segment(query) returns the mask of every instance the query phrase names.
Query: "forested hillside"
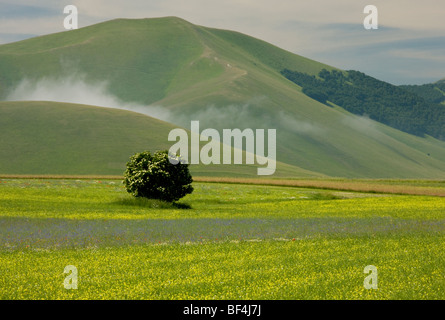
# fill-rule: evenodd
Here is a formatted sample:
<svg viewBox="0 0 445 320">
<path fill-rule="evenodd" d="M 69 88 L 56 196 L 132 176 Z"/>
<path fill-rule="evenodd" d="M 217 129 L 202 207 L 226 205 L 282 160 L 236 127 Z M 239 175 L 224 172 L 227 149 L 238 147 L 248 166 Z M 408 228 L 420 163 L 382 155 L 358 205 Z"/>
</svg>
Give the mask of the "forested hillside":
<svg viewBox="0 0 445 320">
<path fill-rule="evenodd" d="M 427 85 L 423 87 L 410 86 L 410 88 L 400 87 L 378 80 L 358 71 L 351 70 L 344 72 L 335 70 L 329 71 L 324 69 L 316 76 L 300 72 L 285 69 L 280 72 L 287 78 L 302 87 L 303 93 L 323 103 L 331 102 L 354 114 L 370 116 L 370 118 L 405 132 L 420 136 L 427 134 L 445 141 L 445 105 L 439 104 L 445 100 L 443 92 L 432 86 Z M 445 88 L 445 83 L 440 85 Z"/>
</svg>

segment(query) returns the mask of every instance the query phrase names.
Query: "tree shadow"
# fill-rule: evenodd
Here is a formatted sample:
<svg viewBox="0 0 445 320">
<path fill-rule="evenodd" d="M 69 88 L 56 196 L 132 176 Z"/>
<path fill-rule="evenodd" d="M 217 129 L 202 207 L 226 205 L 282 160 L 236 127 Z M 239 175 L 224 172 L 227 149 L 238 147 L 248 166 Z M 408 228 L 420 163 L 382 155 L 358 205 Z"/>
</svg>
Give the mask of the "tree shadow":
<svg viewBox="0 0 445 320">
<path fill-rule="evenodd" d="M 123 197 L 113 202 L 116 204 L 126 206 L 138 207 L 158 209 L 192 209 L 191 205 L 187 203 L 177 202 L 169 202 L 157 199 L 152 199 L 140 197 Z"/>
<path fill-rule="evenodd" d="M 192 209 L 191 205 L 187 203 L 183 203 L 173 202 L 172 205 L 177 208 L 180 209 Z"/>
</svg>

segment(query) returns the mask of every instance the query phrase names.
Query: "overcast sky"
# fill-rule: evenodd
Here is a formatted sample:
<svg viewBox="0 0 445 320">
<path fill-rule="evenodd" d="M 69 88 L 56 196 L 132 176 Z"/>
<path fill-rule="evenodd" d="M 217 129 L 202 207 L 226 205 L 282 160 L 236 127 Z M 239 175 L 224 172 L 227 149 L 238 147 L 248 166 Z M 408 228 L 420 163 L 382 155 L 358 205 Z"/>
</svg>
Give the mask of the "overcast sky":
<svg viewBox="0 0 445 320">
<path fill-rule="evenodd" d="M 238 31 L 264 40 L 290 51 L 339 68 L 359 70 L 377 78 L 396 84 L 422 84 L 445 78 L 445 0 L 439 0 L 295 0 L 135 0 L 69 0 L 65 1 L 47 0 L 32 1 L 16 0 L 0 0 L 0 44 L 7 43 L 41 35 L 63 31 L 63 8 L 70 4 L 76 5 L 79 12 L 79 28 L 115 18 L 140 18 L 170 16 L 178 16 L 195 24 Z M 370 4 L 377 6 L 379 15 L 379 30 L 366 30 L 362 24 L 367 14 L 363 13 L 365 6 Z"/>
</svg>

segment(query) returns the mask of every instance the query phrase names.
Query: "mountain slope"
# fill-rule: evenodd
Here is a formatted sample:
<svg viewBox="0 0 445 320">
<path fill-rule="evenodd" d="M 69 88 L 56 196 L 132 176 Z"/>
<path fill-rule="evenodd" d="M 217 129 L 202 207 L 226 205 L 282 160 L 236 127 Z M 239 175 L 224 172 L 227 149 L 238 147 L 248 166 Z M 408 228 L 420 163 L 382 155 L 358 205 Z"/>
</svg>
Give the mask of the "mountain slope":
<svg viewBox="0 0 445 320">
<path fill-rule="evenodd" d="M 107 80 L 108 92 L 124 101 L 161 106 L 169 111 L 169 122 L 188 128 L 191 120 L 199 120 L 202 128 L 277 128 L 277 160 L 302 169 L 331 176 L 378 178 L 445 178 L 445 143 L 429 137 L 421 138 L 404 133 L 368 119 L 352 115 L 338 107 L 329 107 L 303 94 L 300 88 L 279 73 L 285 68 L 315 75 L 323 69 L 330 70 L 334 68 L 283 50 L 265 42 L 236 32 L 193 25 L 181 19 L 170 17 L 166 18 L 133 20 L 119 19 L 71 31 L 54 34 L 0 46 L 0 97 L 6 99 L 9 93 L 24 78 L 34 80 L 49 78 L 59 79 L 80 74 L 82 79 L 93 86 L 95 82 Z"/>
</svg>

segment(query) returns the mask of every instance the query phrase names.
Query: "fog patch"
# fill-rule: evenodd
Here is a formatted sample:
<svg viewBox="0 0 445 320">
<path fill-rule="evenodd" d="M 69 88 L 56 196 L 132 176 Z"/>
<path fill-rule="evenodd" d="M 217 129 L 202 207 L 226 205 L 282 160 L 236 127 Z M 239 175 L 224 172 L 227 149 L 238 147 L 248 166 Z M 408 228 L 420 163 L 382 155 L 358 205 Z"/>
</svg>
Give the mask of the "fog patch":
<svg viewBox="0 0 445 320">
<path fill-rule="evenodd" d="M 126 110 L 135 112 L 150 116 L 165 121 L 169 121 L 170 117 L 170 111 L 162 106 L 144 105 L 132 102 L 125 102 L 108 92 L 108 83 L 105 81 L 96 82 L 92 83 L 87 81 L 85 76 L 70 76 L 72 77 L 52 78 L 44 78 L 36 81 L 24 79 L 7 95 L 6 100 L 13 101 L 51 101 L 90 105 L 104 107 Z"/>
<path fill-rule="evenodd" d="M 176 123 L 183 126 L 189 125 L 191 120 L 199 120 L 202 127 L 219 129 L 230 128 L 238 128 L 242 129 L 247 128 L 255 128 L 259 126 L 263 128 L 269 126 L 271 122 L 266 119 L 261 120 L 259 113 L 255 105 L 248 102 L 243 104 L 232 104 L 221 106 L 211 105 L 205 106 L 207 107 L 191 110 L 175 110 L 172 114 L 172 120 Z"/>
<path fill-rule="evenodd" d="M 296 118 L 289 114 L 283 112 L 278 113 L 278 120 L 281 125 L 281 127 L 289 131 L 297 134 L 314 135 L 319 135 L 325 133 L 326 129 L 321 127 L 318 125 L 309 121 L 304 121 Z"/>
<path fill-rule="evenodd" d="M 368 135 L 376 135 L 380 133 L 377 129 L 376 122 L 369 117 L 367 114 L 361 116 L 355 115 L 348 116 L 342 119 L 342 124 L 349 127 L 354 130 L 360 132 L 364 133 Z"/>
<path fill-rule="evenodd" d="M 199 120 L 201 128 L 213 128 L 220 130 L 227 128 L 252 129 L 274 129 L 281 130 L 300 135 L 320 135 L 326 132 L 326 129 L 310 121 L 301 119 L 292 114 L 281 111 L 278 112 L 272 108 L 270 104 L 263 104 L 264 99 L 260 97 L 251 99 L 245 103 L 241 104 L 233 104 L 217 106 L 213 104 L 197 110 L 174 110 L 171 114 L 171 121 L 184 127 L 189 127 L 190 121 Z"/>
</svg>

